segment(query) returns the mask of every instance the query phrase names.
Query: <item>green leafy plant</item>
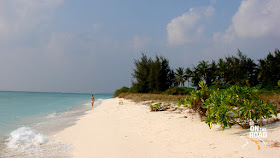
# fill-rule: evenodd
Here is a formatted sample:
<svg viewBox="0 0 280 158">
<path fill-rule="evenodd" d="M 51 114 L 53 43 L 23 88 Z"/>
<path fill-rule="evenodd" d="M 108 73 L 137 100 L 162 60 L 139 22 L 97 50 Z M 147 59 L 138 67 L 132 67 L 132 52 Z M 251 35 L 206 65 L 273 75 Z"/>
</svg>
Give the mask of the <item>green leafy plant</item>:
<svg viewBox="0 0 280 158">
<path fill-rule="evenodd" d="M 192 109 L 199 114 L 201 121 L 202 119 L 202 117 L 205 116 L 206 110 L 203 106 L 204 102 L 209 96 L 210 92 L 207 86 L 205 81 L 200 81 L 199 84 L 200 90 L 194 90 L 190 93 L 191 95 L 191 96 L 184 99 L 181 99 L 178 101 L 178 105 L 183 105 L 187 106 Z"/>
<path fill-rule="evenodd" d="M 187 97 L 187 98 L 178 102 L 180 104 L 186 105 L 190 103 L 190 108 L 197 108 L 197 104 L 203 109 L 207 110 L 205 114 L 206 118 L 205 122 L 211 128 L 213 124 L 220 124 L 223 129 L 227 127 L 231 127 L 231 125 L 236 124 L 244 128 L 249 128 L 249 122 L 253 120 L 255 124 L 263 125 L 262 124 L 263 119 L 269 118 L 273 115 L 277 116 L 277 107 L 269 101 L 265 101 L 260 99 L 261 91 L 256 87 L 251 88 L 246 86 L 240 86 L 234 85 L 229 88 L 220 90 L 219 88 L 209 91 L 204 83 L 200 82 L 201 90 L 194 91 L 191 93 L 191 97 Z M 199 104 L 197 102 L 200 100 Z"/>
<path fill-rule="evenodd" d="M 162 111 L 161 104 L 162 103 L 158 103 L 154 105 L 150 104 L 149 107 L 150 105 L 150 110 L 153 111 Z"/>
</svg>

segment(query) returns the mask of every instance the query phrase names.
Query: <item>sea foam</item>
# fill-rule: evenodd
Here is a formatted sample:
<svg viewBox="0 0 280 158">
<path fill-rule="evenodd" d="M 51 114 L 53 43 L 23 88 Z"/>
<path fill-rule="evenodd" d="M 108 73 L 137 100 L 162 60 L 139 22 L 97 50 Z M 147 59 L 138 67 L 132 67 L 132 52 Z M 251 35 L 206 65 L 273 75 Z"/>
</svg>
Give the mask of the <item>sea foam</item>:
<svg viewBox="0 0 280 158">
<path fill-rule="evenodd" d="M 59 114 L 57 112 L 53 112 L 49 114 L 46 118 L 53 118 L 57 116 Z"/>
<path fill-rule="evenodd" d="M 94 104 L 95 102 L 95 106 L 102 104 L 100 103 L 105 99 L 98 99 L 96 100 L 95 100 Z"/>
<path fill-rule="evenodd" d="M 6 141 L 6 147 L 1 153 L 1 149 L 0 152 L 0 156 L 6 157 L 25 158 L 47 158 L 60 157 L 64 157 L 66 158 L 71 157 L 72 153 L 70 152 L 73 150 L 71 145 L 69 144 L 65 144 L 58 142 L 53 142 L 48 139 L 47 136 L 43 135 L 28 127 L 21 127 L 11 133 L 9 137 Z"/>
<path fill-rule="evenodd" d="M 46 143 L 49 141 L 47 137 L 42 134 L 38 133 L 30 128 L 28 127 L 22 127 L 12 132 L 7 140 L 7 146 L 10 148 L 15 148 L 21 150 L 28 150 L 36 147 Z"/>
</svg>

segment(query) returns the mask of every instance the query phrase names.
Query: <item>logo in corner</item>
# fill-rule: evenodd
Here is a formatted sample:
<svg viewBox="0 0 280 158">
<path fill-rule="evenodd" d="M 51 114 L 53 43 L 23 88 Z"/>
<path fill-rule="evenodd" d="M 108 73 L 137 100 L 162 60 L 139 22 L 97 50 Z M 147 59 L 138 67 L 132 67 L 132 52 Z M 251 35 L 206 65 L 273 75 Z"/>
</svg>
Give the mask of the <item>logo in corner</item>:
<svg viewBox="0 0 280 158">
<path fill-rule="evenodd" d="M 258 150 L 260 150 L 260 146 L 256 140 L 254 139 L 258 139 L 261 140 L 266 146 L 266 143 L 261 139 L 266 138 L 267 138 L 267 132 L 266 128 L 262 128 L 258 125 L 254 125 L 254 122 L 252 121 L 249 123 L 250 127 L 249 137 L 247 136 L 240 136 L 241 138 L 242 139 L 246 141 L 246 143 L 241 147 L 243 147 L 247 146 L 249 142 L 247 141 L 250 140 L 255 143 L 258 147 Z"/>
</svg>

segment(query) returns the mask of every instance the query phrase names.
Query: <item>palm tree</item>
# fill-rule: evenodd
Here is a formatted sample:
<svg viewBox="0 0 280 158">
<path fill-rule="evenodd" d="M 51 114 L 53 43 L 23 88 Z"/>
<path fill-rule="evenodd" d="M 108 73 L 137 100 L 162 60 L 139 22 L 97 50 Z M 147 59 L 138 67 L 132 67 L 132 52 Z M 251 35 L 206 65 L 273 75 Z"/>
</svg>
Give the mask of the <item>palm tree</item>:
<svg viewBox="0 0 280 158">
<path fill-rule="evenodd" d="M 207 61 L 201 60 L 197 66 L 193 68 L 192 75 L 192 79 L 193 85 L 198 87 L 198 83 L 201 81 L 205 81 L 207 85 L 207 86 L 211 86 L 217 78 L 217 73 L 216 75 L 217 69 L 217 63 L 216 65 L 215 61 L 211 61 L 213 62 L 209 64 L 209 62 Z"/>
<path fill-rule="evenodd" d="M 184 83 L 186 79 L 184 72 L 184 68 L 182 67 L 178 67 L 180 68 L 176 69 L 175 76 L 176 74 L 177 81 L 180 83 L 178 84 L 184 87 Z"/>
<path fill-rule="evenodd" d="M 197 70 L 198 70 L 202 80 L 206 81 L 207 79 L 207 72 L 209 68 L 209 64 L 208 63 L 210 62 L 206 61 L 202 60 L 202 62 L 201 60 L 197 66 Z"/>
<path fill-rule="evenodd" d="M 216 63 L 213 59 L 212 62 L 209 66 L 208 70 L 206 71 L 207 77 L 206 83 L 207 82 L 208 82 L 208 86 L 212 85 L 216 80 L 217 78 L 217 68 L 218 70 L 217 65 Z"/>
<path fill-rule="evenodd" d="M 192 72 L 193 73 L 191 69 L 189 68 L 188 67 L 185 71 L 185 77 L 188 82 L 188 89 L 189 87 L 189 80 L 192 76 Z"/>
<path fill-rule="evenodd" d="M 220 84 L 225 84 L 227 82 L 228 76 L 227 70 L 228 66 L 227 67 L 227 62 L 220 58 L 218 63 L 217 66 L 218 64 L 217 72 L 218 82 L 219 80 Z"/>
</svg>

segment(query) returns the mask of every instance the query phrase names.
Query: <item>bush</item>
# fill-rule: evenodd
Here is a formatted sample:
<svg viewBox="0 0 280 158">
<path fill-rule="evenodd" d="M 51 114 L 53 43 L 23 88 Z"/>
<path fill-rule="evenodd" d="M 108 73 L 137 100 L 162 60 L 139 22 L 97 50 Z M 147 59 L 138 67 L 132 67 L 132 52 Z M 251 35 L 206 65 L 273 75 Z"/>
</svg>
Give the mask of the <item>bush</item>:
<svg viewBox="0 0 280 158">
<path fill-rule="evenodd" d="M 167 89 L 164 93 L 166 94 L 173 95 L 184 95 L 192 93 L 190 92 L 196 89 L 193 88 L 181 87 L 180 87 L 175 87 Z"/>
<path fill-rule="evenodd" d="M 202 122 L 202 117 L 205 116 L 206 110 L 203 106 L 204 102 L 209 96 L 210 92 L 207 86 L 205 81 L 200 81 L 199 84 L 198 83 L 200 89 L 199 90 L 195 90 L 191 91 L 191 96 L 186 98 L 187 99 L 181 99 L 178 101 L 178 105 L 184 105 L 188 106 L 189 104 L 189 108 L 193 109 L 193 110 L 199 114 L 201 120 Z"/>
<path fill-rule="evenodd" d="M 150 107 L 151 112 L 154 111 L 162 111 L 161 107 L 161 103 L 156 103 L 158 104 L 152 105 L 153 104 L 149 105 Z"/>
<path fill-rule="evenodd" d="M 128 93 L 137 93 L 137 87 L 134 83 L 130 89 L 129 87 Z"/>
<path fill-rule="evenodd" d="M 121 93 L 127 93 L 129 90 L 129 88 L 124 86 L 124 87 L 121 88 L 116 90 L 114 93 L 114 97 L 118 97 Z"/>
<path fill-rule="evenodd" d="M 265 101 L 261 99 L 261 91 L 256 87 L 250 88 L 250 87 L 234 85 L 227 89 L 208 90 L 207 85 L 203 86 L 203 82 L 200 83 L 201 90 L 197 90 L 192 92 L 191 96 L 177 102 L 180 104 L 188 105 L 190 103 L 190 108 L 202 109 L 206 109 L 206 122 L 211 129 L 212 124 L 220 124 L 223 129 L 226 127 L 231 127 L 232 124 L 236 124 L 244 128 L 249 128 L 249 122 L 252 121 L 256 124 L 262 125 L 263 119 L 269 118 L 273 115 L 277 116 L 277 108 L 274 104 L 269 101 Z"/>
<path fill-rule="evenodd" d="M 237 124 L 243 128 L 249 128 L 249 122 L 252 121 L 256 124 L 262 125 L 262 119 L 270 118 L 272 114 L 277 116 L 276 106 L 271 103 L 259 99 L 261 94 L 258 88 L 254 87 L 253 88 L 247 87 L 236 86 L 232 86 L 231 88 L 224 90 L 218 90 L 212 93 L 209 98 L 205 102 L 205 106 L 207 109 L 207 118 L 206 122 L 211 129 L 212 124 L 219 123 L 223 129 L 229 125 L 230 128 L 231 124 Z"/>
<path fill-rule="evenodd" d="M 215 90 L 220 89 L 226 89 L 231 87 L 231 85 L 212 85 L 208 87 L 210 88 L 209 89 Z"/>
</svg>

